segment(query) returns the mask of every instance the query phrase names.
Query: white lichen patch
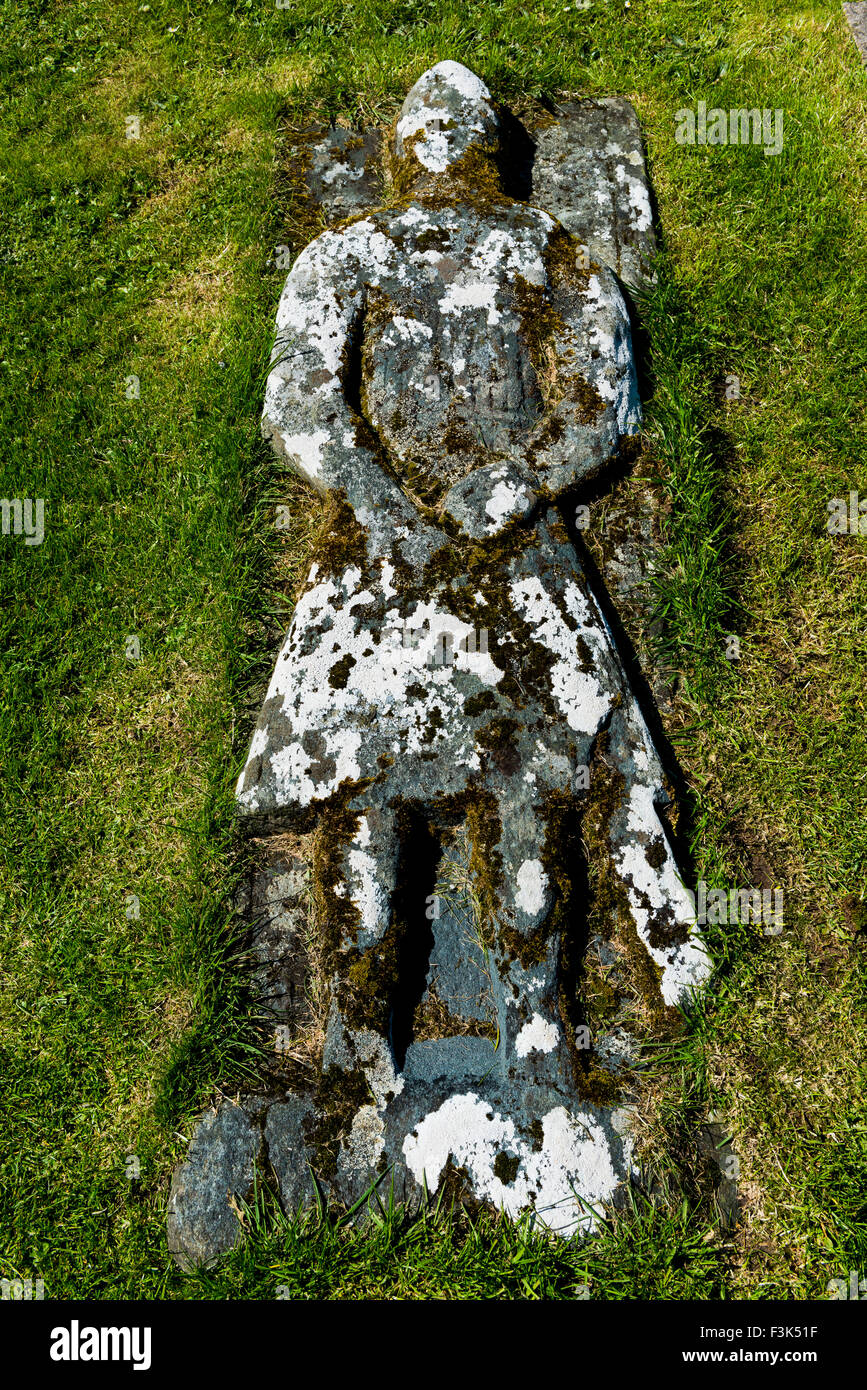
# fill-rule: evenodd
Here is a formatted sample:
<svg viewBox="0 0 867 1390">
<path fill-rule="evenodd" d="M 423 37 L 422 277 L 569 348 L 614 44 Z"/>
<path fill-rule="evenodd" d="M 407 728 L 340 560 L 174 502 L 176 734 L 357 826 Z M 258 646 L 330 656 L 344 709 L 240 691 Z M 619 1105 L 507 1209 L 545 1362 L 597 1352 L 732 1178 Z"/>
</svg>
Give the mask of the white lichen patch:
<svg viewBox="0 0 867 1390">
<path fill-rule="evenodd" d="M 396 142 L 398 153 L 403 155 L 407 142 L 411 142 L 414 156 L 424 168 L 439 175 L 462 153 L 472 136 L 483 137 L 496 129 L 496 118 L 488 89 L 474 73 L 456 62 L 445 60 L 424 73 L 408 94 L 396 127 Z"/>
<path fill-rule="evenodd" d="M 488 327 L 499 325 L 503 316 L 502 305 L 498 303 L 498 294 L 519 275 L 525 280 L 536 285 L 544 285 L 547 277 L 542 252 L 549 231 L 554 224 L 545 214 L 537 213 L 530 226 L 510 229 L 492 228 L 473 248 L 467 264 L 461 268 L 438 302 L 440 313 L 451 315 L 458 314 L 467 309 L 482 309 L 486 311 Z"/>
<path fill-rule="evenodd" d="M 473 280 L 468 283 L 454 283 L 449 285 L 437 304 L 442 314 L 453 314 L 460 313 L 469 308 L 486 310 L 488 326 L 495 326 L 500 322 L 501 314 L 496 302 L 499 287 L 496 281 Z"/>
<path fill-rule="evenodd" d="M 424 168 L 434 173 L 443 173 L 447 167 L 452 156 L 450 143 L 445 132 L 439 128 L 440 122 L 449 119 L 449 115 L 445 108 L 431 108 L 399 119 L 397 126 L 397 134 L 405 142 L 411 136 L 420 134 L 422 138 L 416 139 L 412 152 Z"/>
<path fill-rule="evenodd" d="M 385 1147 L 385 1125 L 379 1108 L 372 1104 L 361 1107 L 354 1116 L 351 1131 L 341 1153 L 341 1166 L 351 1171 L 363 1174 L 375 1169 Z"/>
<path fill-rule="evenodd" d="M 335 161 L 322 175 L 323 182 L 328 186 L 336 182 L 341 183 L 360 180 L 364 175 L 364 166 L 360 165 L 353 169 L 348 163 Z"/>
<path fill-rule="evenodd" d="M 648 783 L 653 782 L 660 786 L 662 779 L 662 768 L 651 738 L 650 731 L 634 697 L 630 697 L 626 707 L 626 716 L 629 729 L 631 753 L 636 770 L 644 775 Z"/>
<path fill-rule="evenodd" d="M 452 1096 L 417 1125 L 415 1133 L 404 1140 L 403 1153 L 416 1182 L 436 1192 L 448 1161 L 468 1172 L 475 1195 L 515 1217 L 522 1211 L 532 1207 L 542 1225 L 564 1236 L 592 1229 L 595 1220 L 577 1198 L 595 1208 L 612 1197 L 621 1179 L 603 1128 L 590 1112 L 571 1113 L 564 1107 L 555 1107 L 542 1117 L 543 1138 L 538 1152 L 519 1133 L 512 1117 L 500 1115 L 474 1092 Z M 520 1160 L 514 1182 L 504 1183 L 494 1172 L 498 1154 Z"/>
<path fill-rule="evenodd" d="M 431 86 L 436 79 L 447 83 L 465 99 L 470 102 L 491 102 L 491 93 L 484 83 L 472 70 L 453 60 L 443 60 L 431 67 L 419 82 L 419 86 L 427 79 Z"/>
<path fill-rule="evenodd" d="M 384 596 L 389 599 L 397 594 L 397 590 L 392 581 L 395 576 L 395 568 L 389 560 L 386 558 L 380 562 L 380 582 Z"/>
<path fill-rule="evenodd" d="M 380 1034 L 368 1029 L 361 1029 L 352 1031 L 352 1041 L 357 1059 L 364 1072 L 377 1106 L 382 1108 L 401 1093 L 405 1084 L 405 1078 L 395 1071 L 392 1056 L 387 1042 Z"/>
<path fill-rule="evenodd" d="M 587 344 L 581 353 L 589 358 L 588 379 L 602 399 L 613 403 L 619 435 L 635 434 L 641 423 L 641 409 L 634 378 L 631 335 L 622 296 L 612 276 L 607 272 L 602 277 L 592 273 L 582 294 L 585 306 L 582 336 Z"/>
<path fill-rule="evenodd" d="M 545 1053 L 553 1051 L 559 1044 L 561 1035 L 559 1027 L 536 1012 L 528 1023 L 524 1024 L 517 1035 L 515 1043 L 515 1052 L 520 1059 L 535 1051 Z"/>
<path fill-rule="evenodd" d="M 433 330 L 426 324 L 416 319 L 400 315 L 394 315 L 390 326 L 385 331 L 384 337 L 387 342 L 393 343 L 393 339 L 389 339 L 390 328 L 394 329 L 398 339 L 404 342 L 417 344 L 433 338 Z"/>
<path fill-rule="evenodd" d="M 710 974 L 711 964 L 705 949 L 694 933 L 688 941 L 666 948 L 650 946 L 649 929 L 652 913 L 669 909 L 678 925 L 690 927 L 694 920 L 694 909 L 691 898 L 678 876 L 675 862 L 655 808 L 653 787 L 639 783 L 631 786 L 627 827 L 633 837 L 618 850 L 617 865 L 627 890 L 631 913 L 640 937 L 655 963 L 662 968 L 661 989 L 664 1002 L 671 1006 L 683 1002 L 690 991 L 699 987 Z M 651 842 L 664 845 L 665 858 L 661 867 L 654 867 L 648 862 L 647 851 Z"/>
<path fill-rule="evenodd" d="M 281 438 L 287 459 L 292 463 L 298 473 L 309 482 L 315 483 L 322 478 L 322 448 L 329 442 L 330 436 L 327 430 L 319 430 L 309 434 L 282 434 Z"/>
<path fill-rule="evenodd" d="M 455 674 L 466 673 L 493 688 L 503 677 L 476 628 L 429 599 L 413 603 L 403 617 L 385 601 L 394 593 L 394 567 L 387 561 L 380 566 L 379 585 L 362 589 L 360 570 L 350 566 L 339 581 L 329 577 L 311 585 L 300 598 L 268 688 L 265 704 L 281 734 L 272 740 L 268 727 L 256 731 L 245 770 L 238 782 L 238 801 L 248 813 L 260 809 L 262 784 L 268 782 L 271 806 L 307 805 L 336 791 L 343 780 L 363 777 L 361 750 L 370 748 L 369 730 L 388 731 L 390 753 L 396 757 L 428 753 L 447 742 L 455 765 L 477 770 L 480 764 L 463 710 L 464 698 L 455 684 Z M 364 913 L 374 912 L 375 890 L 360 858 L 353 896 Z M 334 671 L 343 669 L 340 682 L 331 681 Z M 260 769 L 247 786 L 247 775 Z"/>
<path fill-rule="evenodd" d="M 514 484 L 505 479 L 495 482 L 490 498 L 486 502 L 485 511 L 490 520 L 487 530 L 492 534 L 502 528 L 503 524 L 512 516 L 525 510 L 530 500 L 526 487 L 522 483 Z"/>
<path fill-rule="evenodd" d="M 516 275 L 535 285 L 544 286 L 547 281 L 547 274 L 540 248 L 540 232 L 545 240 L 555 224 L 546 214 L 537 211 L 530 226 L 508 229 L 495 228 L 489 231 L 474 248 L 469 267 L 481 277 L 489 277 L 502 281 L 504 274 L 511 279 Z"/>
<path fill-rule="evenodd" d="M 516 906 L 529 917 L 536 919 L 548 903 L 548 877 L 539 859 L 527 859 L 521 864 L 517 876 L 517 888 L 515 899 Z"/>
<path fill-rule="evenodd" d="M 408 208 L 399 214 L 395 221 L 395 228 L 400 231 L 414 227 L 418 230 L 424 230 L 430 226 L 430 214 L 417 203 L 411 203 Z"/>
<path fill-rule="evenodd" d="M 389 918 L 389 894 L 382 882 L 376 858 L 364 849 L 358 848 L 356 843 L 347 852 L 350 888 L 350 896 L 359 913 L 361 930 L 365 933 L 368 941 L 379 939 L 385 931 Z"/>
<path fill-rule="evenodd" d="M 570 727 L 577 732 L 592 734 L 598 730 L 611 708 L 612 695 L 602 687 L 596 673 L 579 670 L 580 655 L 576 645 L 576 638 L 550 594 L 546 592 L 539 577 L 513 581 L 510 590 L 513 605 L 534 628 L 533 639 L 549 649 L 557 658 L 550 670 L 551 691 Z M 573 584 L 572 615 L 580 624 L 579 633 L 592 646 L 608 648 L 604 632 L 589 620 L 589 607 L 580 592 Z M 582 624 L 578 614 L 588 615 Z"/>
<path fill-rule="evenodd" d="M 648 189 L 644 181 L 625 169 L 624 165 L 618 164 L 615 171 L 618 181 L 626 185 L 628 193 L 628 205 L 631 215 L 630 219 L 632 227 L 635 232 L 646 232 L 652 227 L 652 214 Z"/>
</svg>

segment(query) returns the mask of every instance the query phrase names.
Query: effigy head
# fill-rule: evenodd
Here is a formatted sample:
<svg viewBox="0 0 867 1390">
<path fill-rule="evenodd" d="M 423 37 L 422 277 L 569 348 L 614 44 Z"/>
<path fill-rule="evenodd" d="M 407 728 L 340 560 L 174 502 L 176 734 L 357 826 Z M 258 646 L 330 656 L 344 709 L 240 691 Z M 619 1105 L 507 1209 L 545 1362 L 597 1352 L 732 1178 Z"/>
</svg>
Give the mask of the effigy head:
<svg viewBox="0 0 867 1390">
<path fill-rule="evenodd" d="M 395 129 L 394 150 L 400 182 L 404 188 L 438 177 L 460 177 L 474 154 L 495 172 L 500 140 L 500 121 L 495 104 L 485 84 L 469 69 L 454 61 L 442 61 L 424 73 L 411 88 L 403 104 Z"/>
</svg>

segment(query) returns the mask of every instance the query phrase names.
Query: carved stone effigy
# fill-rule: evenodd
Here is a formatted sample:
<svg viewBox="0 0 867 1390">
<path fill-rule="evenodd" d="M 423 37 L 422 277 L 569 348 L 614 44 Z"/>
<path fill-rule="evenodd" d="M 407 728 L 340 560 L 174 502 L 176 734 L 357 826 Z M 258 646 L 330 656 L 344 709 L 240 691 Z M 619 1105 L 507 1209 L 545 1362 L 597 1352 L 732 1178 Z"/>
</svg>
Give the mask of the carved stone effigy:
<svg viewBox="0 0 867 1390">
<path fill-rule="evenodd" d="M 596 477 L 639 429 L 641 417 L 627 308 L 615 273 L 635 284 L 648 274 L 653 234 L 637 124 L 624 102 L 596 103 L 580 112 L 587 140 L 570 144 L 568 119 L 538 131 L 532 187 L 564 220 L 502 191 L 501 113 L 478 77 L 449 61 L 422 75 L 405 100 L 391 145 L 391 203 L 325 230 L 295 261 L 281 298 L 262 426 L 281 458 L 327 497 L 328 524 L 281 649 L 238 789 L 239 809 L 262 834 L 313 834 L 313 923 L 330 1004 L 321 1067 L 310 1081 L 209 1116 L 173 1186 L 169 1225 L 178 1258 L 199 1259 L 228 1243 L 203 1216 L 200 1197 L 257 1159 L 270 1163 L 287 1210 L 314 1196 L 312 1173 L 333 1198 L 351 1206 L 381 1178 L 399 1199 L 449 1189 L 516 1214 L 532 1209 L 541 1223 L 565 1235 L 584 1228 L 633 1170 L 629 1124 L 637 1046 L 666 1029 L 709 968 L 658 808 L 668 801 L 660 759 L 557 502 Z M 357 159 L 345 186 L 360 185 L 365 167 Z M 310 175 L 324 185 L 322 145 Z"/>
</svg>

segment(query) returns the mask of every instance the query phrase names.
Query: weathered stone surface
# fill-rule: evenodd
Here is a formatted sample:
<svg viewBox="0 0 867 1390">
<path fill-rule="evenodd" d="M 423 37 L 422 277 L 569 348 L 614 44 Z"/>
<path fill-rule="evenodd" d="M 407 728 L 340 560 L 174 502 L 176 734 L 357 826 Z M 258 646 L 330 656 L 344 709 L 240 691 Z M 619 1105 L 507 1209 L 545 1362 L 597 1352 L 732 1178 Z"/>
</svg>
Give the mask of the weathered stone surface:
<svg viewBox="0 0 867 1390">
<path fill-rule="evenodd" d="M 867 0 L 856 0 L 856 3 L 843 3 L 843 10 L 863 60 L 867 65 Z"/>
<path fill-rule="evenodd" d="M 382 184 L 379 162 L 382 139 L 381 132 L 375 129 L 361 132 L 338 127 L 329 131 L 311 147 L 306 179 L 311 196 L 324 210 L 328 221 L 337 221 L 374 207 L 380 200 Z"/>
<path fill-rule="evenodd" d="M 254 1176 L 254 1166 L 261 1142 L 260 1135 L 249 1114 L 239 1106 L 224 1102 L 218 1110 L 209 1112 L 199 1123 L 190 1144 L 186 1160 L 175 1169 L 169 1198 L 167 1228 L 169 1249 L 178 1264 L 186 1271 L 201 1266 L 233 1248 L 240 1236 L 240 1227 L 231 1203 L 249 1196 Z"/>
<path fill-rule="evenodd" d="M 289 1095 L 286 1100 L 273 1103 L 267 1111 L 264 1126 L 264 1136 L 269 1162 L 276 1176 L 281 1203 L 286 1213 L 293 1214 L 316 1197 L 310 1167 L 300 1160 L 306 1149 L 305 1124 L 313 1115 L 313 1106 L 309 1097 Z"/>
<path fill-rule="evenodd" d="M 315 894 L 330 1004 L 320 1075 L 274 1101 L 263 1122 L 268 1154 L 287 1208 L 312 1195 L 311 1168 L 329 1195 L 350 1205 L 383 1176 L 399 1198 L 437 1192 L 441 1183 L 567 1234 L 592 1225 L 591 1207 L 611 1198 L 633 1169 L 629 1122 L 637 1044 L 675 1024 L 675 1010 L 709 972 L 660 813 L 668 798 L 662 764 L 556 499 L 595 478 L 639 429 L 641 417 L 628 314 L 615 276 L 548 213 L 505 196 L 497 174 L 498 110 L 478 77 L 447 62 L 416 83 L 399 116 L 392 172 L 399 202 L 322 234 L 296 261 L 282 294 L 262 426 L 280 456 L 328 497 L 330 522 L 293 615 L 238 787 L 239 809 L 261 828 L 316 832 Z M 643 201 L 620 166 L 638 134 L 618 104 L 580 116 L 606 143 L 588 204 L 566 185 L 584 176 L 578 152 L 548 136 L 539 165 L 553 198 L 589 239 L 603 187 L 616 234 L 605 242 L 621 273 L 644 274 Z"/>
<path fill-rule="evenodd" d="M 236 910 L 249 924 L 249 948 L 251 959 L 250 988 L 257 1005 L 285 1025 L 302 1026 L 306 1021 L 309 1013 L 305 996 L 306 978 L 306 943 L 309 932 L 311 871 L 303 842 L 289 835 L 264 840 L 236 902 Z"/>
<path fill-rule="evenodd" d="M 632 105 L 619 97 L 564 104 L 558 107 L 556 119 L 533 131 L 536 148 L 532 174 L 532 200 L 549 211 L 588 248 L 591 257 L 612 268 L 626 285 L 637 286 L 650 277 L 655 246 L 650 189 L 644 164 L 640 128 Z"/>
</svg>

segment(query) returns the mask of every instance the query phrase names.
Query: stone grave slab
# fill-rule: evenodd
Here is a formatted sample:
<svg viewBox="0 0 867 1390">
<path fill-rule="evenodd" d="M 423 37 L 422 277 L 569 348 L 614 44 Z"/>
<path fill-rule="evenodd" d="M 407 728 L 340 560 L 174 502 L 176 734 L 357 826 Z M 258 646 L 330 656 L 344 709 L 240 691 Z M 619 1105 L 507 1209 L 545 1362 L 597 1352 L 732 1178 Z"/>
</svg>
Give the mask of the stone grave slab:
<svg viewBox="0 0 867 1390">
<path fill-rule="evenodd" d="M 418 1203 L 444 1189 L 572 1236 L 592 1228 L 600 1204 L 617 1199 L 636 1170 L 630 1126 L 641 1045 L 678 1028 L 678 1011 L 710 973 L 664 820 L 670 794 L 662 763 L 564 505 L 630 453 L 642 422 L 629 310 L 622 288 L 653 273 L 650 202 L 635 114 L 621 101 L 569 104 L 530 133 L 530 194 L 519 200 L 507 193 L 508 122 L 479 78 L 449 61 L 426 72 L 410 91 L 389 141 L 333 132 L 313 146 L 306 182 L 332 224 L 297 257 L 282 293 L 262 426 L 278 457 L 324 495 L 327 521 L 282 646 L 237 791 L 239 810 L 264 848 L 246 897 L 256 990 L 284 1045 L 261 1091 L 205 1117 L 172 1184 L 170 1244 L 179 1263 L 205 1263 L 235 1243 L 231 1205 L 259 1162 L 289 1211 L 321 1192 L 349 1208 L 385 1184 L 396 1198 Z M 620 546 L 610 571 L 635 596 L 635 566 Z M 631 528 L 633 550 L 647 548 L 649 531 Z M 379 148 L 387 158 L 381 186 L 374 168 Z M 378 187 L 390 189 L 384 204 L 368 204 Z"/>
</svg>

